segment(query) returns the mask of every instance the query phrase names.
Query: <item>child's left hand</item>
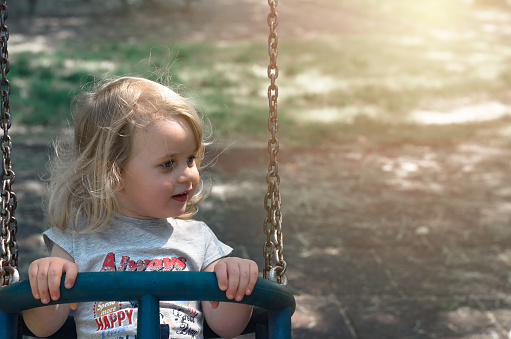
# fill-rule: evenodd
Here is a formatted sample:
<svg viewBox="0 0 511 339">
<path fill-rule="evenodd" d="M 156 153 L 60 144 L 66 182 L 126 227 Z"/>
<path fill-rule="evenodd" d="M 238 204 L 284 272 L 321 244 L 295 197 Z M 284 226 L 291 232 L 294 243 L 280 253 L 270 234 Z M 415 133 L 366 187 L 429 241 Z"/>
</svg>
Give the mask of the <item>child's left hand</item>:
<svg viewBox="0 0 511 339">
<path fill-rule="evenodd" d="M 226 292 L 227 299 L 234 300 L 241 301 L 245 295 L 250 295 L 252 292 L 257 281 L 258 275 L 258 266 L 254 261 L 250 260 L 233 257 L 226 257 L 214 262 L 214 271 L 218 281 L 218 285 L 221 290 Z M 214 309 L 218 308 L 219 302 L 215 301 L 211 301 L 211 304 Z M 206 271 L 211 271 L 211 267 L 207 267 Z"/>
</svg>

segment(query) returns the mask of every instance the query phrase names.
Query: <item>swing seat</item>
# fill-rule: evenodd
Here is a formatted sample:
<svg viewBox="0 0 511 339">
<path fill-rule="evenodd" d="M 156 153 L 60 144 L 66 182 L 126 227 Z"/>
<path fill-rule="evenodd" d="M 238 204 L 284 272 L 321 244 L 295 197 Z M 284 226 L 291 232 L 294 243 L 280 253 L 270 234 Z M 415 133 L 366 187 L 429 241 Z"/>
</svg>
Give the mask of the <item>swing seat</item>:
<svg viewBox="0 0 511 339">
<path fill-rule="evenodd" d="M 55 304 L 77 302 L 106 301 L 131 301 L 138 300 L 138 316 L 137 339 L 160 339 L 159 300 L 195 300 L 235 302 L 226 298 L 225 293 L 219 289 L 215 274 L 206 272 L 84 272 L 78 274 L 75 284 L 72 289 L 64 289 L 62 279 L 60 300 L 48 303 Z M 259 278 L 251 295 L 245 296 L 241 303 L 254 305 L 254 313 L 247 328 L 243 333 L 256 333 L 256 338 L 261 339 L 273 338 L 291 339 L 291 316 L 294 312 L 296 304 L 293 296 L 284 286 Z M 19 339 L 23 333 L 23 322 L 19 320 L 19 313 L 24 310 L 44 306 L 40 301 L 33 298 L 28 281 L 22 281 L 0 288 L 0 339 Z M 73 320 L 71 316 L 64 326 L 50 338 L 75 338 L 76 334 Z M 205 338 L 214 338 L 218 337 L 205 324 L 204 329 Z M 26 328 L 24 334 L 31 335 Z"/>
<path fill-rule="evenodd" d="M 260 333 L 258 338 L 268 338 L 267 330 L 268 322 L 268 312 L 263 308 L 255 306 L 253 310 L 252 318 L 245 329 L 242 334 Z M 68 319 L 60 329 L 55 333 L 47 338 L 66 339 L 77 339 L 76 326 L 73 315 L 69 315 Z M 37 336 L 32 333 L 25 324 L 21 312 L 18 316 L 18 336 L 23 335 L 37 338 Z M 220 338 L 209 326 L 206 321 L 204 321 L 203 334 L 205 338 Z"/>
</svg>

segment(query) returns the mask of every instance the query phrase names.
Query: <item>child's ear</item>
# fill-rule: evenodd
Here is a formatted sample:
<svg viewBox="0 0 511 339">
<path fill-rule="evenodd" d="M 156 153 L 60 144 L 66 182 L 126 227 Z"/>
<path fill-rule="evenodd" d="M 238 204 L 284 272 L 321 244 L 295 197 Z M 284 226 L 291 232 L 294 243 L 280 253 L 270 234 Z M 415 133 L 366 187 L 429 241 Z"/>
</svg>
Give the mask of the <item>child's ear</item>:
<svg viewBox="0 0 511 339">
<path fill-rule="evenodd" d="M 124 190 L 124 186 L 122 178 L 117 178 L 119 179 L 115 180 L 113 187 L 115 192 L 120 192 Z"/>
<path fill-rule="evenodd" d="M 124 186 L 120 183 L 118 183 L 114 188 L 115 192 L 122 192 L 124 190 Z"/>
<path fill-rule="evenodd" d="M 112 186 L 115 192 L 120 192 L 124 190 L 124 173 L 123 169 L 118 170 L 116 166 L 114 166 L 115 170 L 114 170 L 109 174 L 111 179 Z"/>
</svg>

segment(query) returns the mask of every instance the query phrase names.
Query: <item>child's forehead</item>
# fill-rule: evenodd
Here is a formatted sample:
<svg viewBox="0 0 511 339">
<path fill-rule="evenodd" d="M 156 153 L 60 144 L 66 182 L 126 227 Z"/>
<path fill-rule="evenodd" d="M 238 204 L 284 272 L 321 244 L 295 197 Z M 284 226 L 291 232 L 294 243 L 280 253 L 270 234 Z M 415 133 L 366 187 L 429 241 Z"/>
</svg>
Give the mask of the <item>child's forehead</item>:
<svg viewBox="0 0 511 339">
<path fill-rule="evenodd" d="M 155 119 L 143 126 L 135 126 L 133 133 L 133 151 L 143 151 L 148 144 L 155 144 L 155 146 L 162 142 L 168 146 L 172 146 L 168 143 L 181 142 L 182 144 L 185 140 L 193 146 L 191 147 L 198 147 L 189 121 L 183 117 L 178 115 L 172 115 Z"/>
<path fill-rule="evenodd" d="M 185 129 L 192 128 L 191 124 L 185 116 L 178 114 L 174 114 L 163 111 L 159 111 L 150 118 L 146 120 L 146 123 L 134 127 L 135 134 L 142 131 L 159 130 L 170 125 L 173 126 L 180 126 Z"/>
</svg>

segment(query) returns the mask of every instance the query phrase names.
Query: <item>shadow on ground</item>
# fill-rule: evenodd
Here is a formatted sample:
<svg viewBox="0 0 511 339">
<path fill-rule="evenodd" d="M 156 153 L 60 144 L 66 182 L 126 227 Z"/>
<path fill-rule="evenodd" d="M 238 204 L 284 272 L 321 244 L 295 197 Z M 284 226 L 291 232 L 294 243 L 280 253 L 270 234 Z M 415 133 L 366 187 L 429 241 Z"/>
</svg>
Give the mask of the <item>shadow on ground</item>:
<svg viewBox="0 0 511 339">
<path fill-rule="evenodd" d="M 288 266 L 289 287 L 299 302 L 293 320 L 293 338 L 401 339 L 410 338 L 508 338 L 511 327 L 510 271 L 511 261 L 511 193 L 508 149 L 470 144 L 441 148 L 410 146 L 378 148 L 361 142 L 353 145 L 316 148 L 281 148 L 279 164 L 283 199 L 285 256 Z M 29 16 L 28 2 L 16 1 L 10 14 L 12 45 L 16 48 L 46 48 L 57 42 L 94 38 L 101 31 L 102 38 L 141 39 L 144 32 L 157 32 L 177 39 L 187 36 L 191 42 L 207 39 L 256 38 L 266 35 L 266 4 L 248 0 L 240 1 L 236 11 L 229 1 L 195 1 L 188 9 L 180 2 L 170 1 L 166 6 L 172 19 L 165 26 L 160 18 L 143 20 L 129 11 L 123 14 L 117 7 L 120 2 L 106 0 L 107 9 L 98 12 L 98 1 L 58 0 L 51 2 L 39 0 L 36 16 Z M 236 248 L 235 255 L 253 258 L 262 266 L 265 179 L 267 157 L 264 144 L 258 148 L 245 146 L 240 145 L 224 152 L 208 173 L 214 178 L 212 194 L 204 203 L 198 216 L 209 224 L 222 240 Z M 41 199 L 44 190 L 41 179 L 49 152 L 47 133 L 36 131 L 25 135 L 15 132 L 13 156 L 19 205 L 16 214 L 19 221 L 20 271 L 25 278 L 27 265 L 35 258 L 45 255 L 40 233 L 46 226 Z M 324 24 L 315 26 L 320 34 L 335 28 L 325 23 L 332 19 L 331 2 L 314 7 L 311 1 L 300 0 L 290 6 L 287 20 L 305 22 L 304 26 L 283 25 L 283 36 L 298 36 L 315 32 L 305 27 L 314 23 L 303 18 L 304 13 Z M 357 18 L 361 26 L 352 25 L 344 29 L 371 29 L 374 22 L 367 18 Z M 142 7 L 140 13 L 155 14 L 150 9 Z M 198 21 L 202 21 L 201 30 L 193 29 Z M 77 8 L 83 10 L 70 15 L 69 10 Z M 116 29 L 128 23 L 131 29 Z M 239 29 L 229 30 L 235 24 Z"/>
<path fill-rule="evenodd" d="M 510 197 L 508 162 L 511 151 L 467 146 L 444 150 L 416 147 L 377 149 L 350 146 L 315 149 L 286 149 L 281 151 L 280 169 L 285 233 L 285 257 L 288 263 L 289 287 L 296 297 L 298 305 L 293 321 L 294 338 L 506 338 L 511 325 L 511 307 L 509 299 L 509 267 L 511 263 L 511 233 L 509 225 Z M 207 171 L 215 179 L 211 195 L 202 206 L 198 218 L 205 220 L 224 241 L 236 248 L 235 255 L 253 258 L 262 266 L 263 229 L 266 158 L 265 149 L 233 148 L 221 154 L 216 165 Z M 17 173 L 17 179 L 20 261 L 21 274 L 26 276 L 26 267 L 33 259 L 45 254 L 39 233 L 46 227 L 41 206 L 42 185 L 40 180 L 49 151 L 45 145 L 28 145 L 15 137 L 14 163 Z"/>
</svg>

